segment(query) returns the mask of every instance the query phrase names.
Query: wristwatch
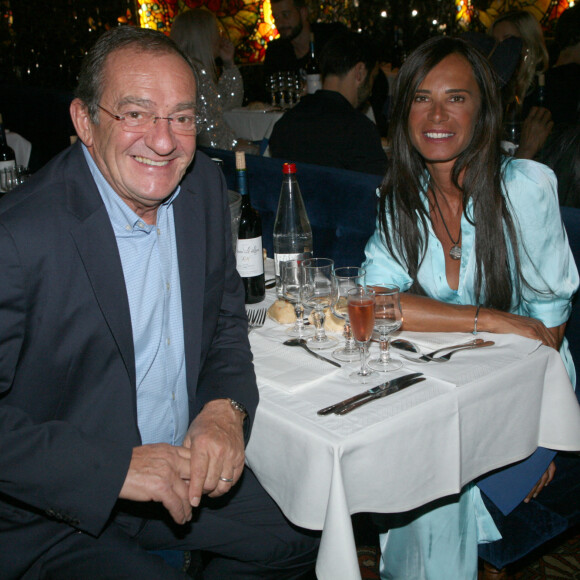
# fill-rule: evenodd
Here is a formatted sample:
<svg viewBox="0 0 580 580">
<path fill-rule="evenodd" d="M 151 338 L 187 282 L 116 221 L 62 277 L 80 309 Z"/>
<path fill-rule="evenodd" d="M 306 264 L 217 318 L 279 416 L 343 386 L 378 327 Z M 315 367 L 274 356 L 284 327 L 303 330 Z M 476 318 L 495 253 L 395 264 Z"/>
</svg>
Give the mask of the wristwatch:
<svg viewBox="0 0 580 580">
<path fill-rule="evenodd" d="M 230 398 L 226 399 L 229 401 L 233 409 L 241 413 L 242 413 L 243 417 L 247 417 L 248 414 L 246 408 L 240 403 Z"/>
</svg>

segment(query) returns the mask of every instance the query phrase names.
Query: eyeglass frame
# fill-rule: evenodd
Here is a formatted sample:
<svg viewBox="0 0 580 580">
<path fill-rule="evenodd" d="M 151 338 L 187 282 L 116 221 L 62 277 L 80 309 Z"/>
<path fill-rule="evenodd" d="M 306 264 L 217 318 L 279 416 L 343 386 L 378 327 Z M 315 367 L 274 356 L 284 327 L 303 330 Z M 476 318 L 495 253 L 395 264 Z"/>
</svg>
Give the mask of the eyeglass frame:
<svg viewBox="0 0 580 580">
<path fill-rule="evenodd" d="M 151 117 L 149 122 L 143 125 L 130 126 L 123 124 L 122 129 L 127 132 L 146 133 L 153 128 L 158 120 L 168 120 L 168 125 L 174 133 L 189 136 L 194 136 L 197 134 L 199 126 L 203 124 L 205 120 L 199 117 L 197 113 L 194 114 L 195 124 L 192 132 L 184 132 L 177 128 L 177 132 L 172 122 L 174 121 L 174 117 L 167 117 L 157 116 L 151 113 L 140 111 L 140 113 Z M 128 119 L 124 116 L 117 115 L 108 110 L 98 103 L 97 107 L 106 113 L 115 120 L 120 122 L 124 122 Z M 152 120 L 152 125 L 148 123 Z"/>
</svg>

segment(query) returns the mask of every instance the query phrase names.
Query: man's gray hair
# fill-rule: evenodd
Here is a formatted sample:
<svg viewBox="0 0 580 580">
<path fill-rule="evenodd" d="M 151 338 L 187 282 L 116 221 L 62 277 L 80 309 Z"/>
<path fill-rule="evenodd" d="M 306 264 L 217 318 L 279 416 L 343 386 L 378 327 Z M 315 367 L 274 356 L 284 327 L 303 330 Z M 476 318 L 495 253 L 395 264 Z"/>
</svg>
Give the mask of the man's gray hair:
<svg viewBox="0 0 580 580">
<path fill-rule="evenodd" d="M 150 29 L 138 28 L 130 26 L 121 26 L 112 29 L 103 34 L 96 42 L 84 58 L 78 80 L 75 96 L 84 102 L 88 109 L 91 119 L 94 123 L 98 123 L 98 107 L 103 93 L 105 82 L 105 67 L 108 56 L 116 51 L 130 48 L 137 54 L 175 54 L 181 57 L 193 71 L 191 64 L 186 56 L 170 38 L 161 33 Z"/>
</svg>

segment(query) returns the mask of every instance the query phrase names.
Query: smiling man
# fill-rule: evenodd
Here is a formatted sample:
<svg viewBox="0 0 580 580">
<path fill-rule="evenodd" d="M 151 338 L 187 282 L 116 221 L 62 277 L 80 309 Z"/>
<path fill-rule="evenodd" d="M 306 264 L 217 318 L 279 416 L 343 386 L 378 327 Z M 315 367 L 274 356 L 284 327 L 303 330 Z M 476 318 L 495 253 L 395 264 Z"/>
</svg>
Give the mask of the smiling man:
<svg viewBox="0 0 580 580">
<path fill-rule="evenodd" d="M 2 536 L 0 578 L 33 578 L 189 578 L 150 551 L 161 549 L 206 549 L 214 555 L 204 571 L 204 578 L 299 578 L 313 566 L 318 544 L 317 536 L 292 527 L 244 464 L 244 447 L 249 437 L 258 396 L 246 329 L 243 289 L 234 265 L 226 182 L 212 161 L 196 150 L 195 78 L 189 63 L 169 38 L 149 30 L 124 27 L 111 30 L 97 41 L 85 60 L 71 114 L 80 141 L 53 160 L 26 184 L 0 202 L 0 529 Z"/>
</svg>

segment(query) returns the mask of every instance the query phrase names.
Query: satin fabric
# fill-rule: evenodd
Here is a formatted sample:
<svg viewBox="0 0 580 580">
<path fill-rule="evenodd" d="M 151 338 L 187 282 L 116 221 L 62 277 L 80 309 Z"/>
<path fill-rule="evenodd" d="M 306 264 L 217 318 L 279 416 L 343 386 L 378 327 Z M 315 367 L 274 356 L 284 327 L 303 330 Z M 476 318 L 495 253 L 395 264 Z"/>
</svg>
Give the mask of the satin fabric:
<svg viewBox="0 0 580 580">
<path fill-rule="evenodd" d="M 558 326 L 567 320 L 571 311 L 571 299 L 578 286 L 578 273 L 559 212 L 556 177 L 550 169 L 533 161 L 511 159 L 504 162 L 504 190 L 518 237 L 518 247 L 522 272 L 529 285 L 522 285 L 520 301 L 514 296 L 512 312 L 539 319 L 548 327 Z M 382 550 L 381 579 L 432 580 L 454 578 L 469 579 L 477 577 L 477 544 L 497 540 L 501 537 L 475 486 L 468 485 L 457 500 L 433 509 L 429 506 L 408 524 L 393 528 L 380 538 Z M 462 251 L 458 290 L 450 289 L 445 274 L 445 260 L 442 247 L 429 222 L 426 254 L 418 273 L 418 280 L 428 296 L 452 304 L 477 304 L 474 288 L 476 262 L 474 225 L 463 215 L 461 220 L 462 236 Z M 413 281 L 407 272 L 389 252 L 378 227 L 365 248 L 366 260 L 363 266 L 367 272 L 367 284 L 389 283 L 398 285 L 403 291 L 408 290 Z M 575 372 L 567 342 L 564 338 L 560 352 L 573 386 L 575 382 Z M 470 199 L 465 214 L 473 219 L 473 203 Z M 428 200 L 424 191 L 421 197 L 427 209 Z M 509 255 L 513 267 L 513 253 Z"/>
</svg>

